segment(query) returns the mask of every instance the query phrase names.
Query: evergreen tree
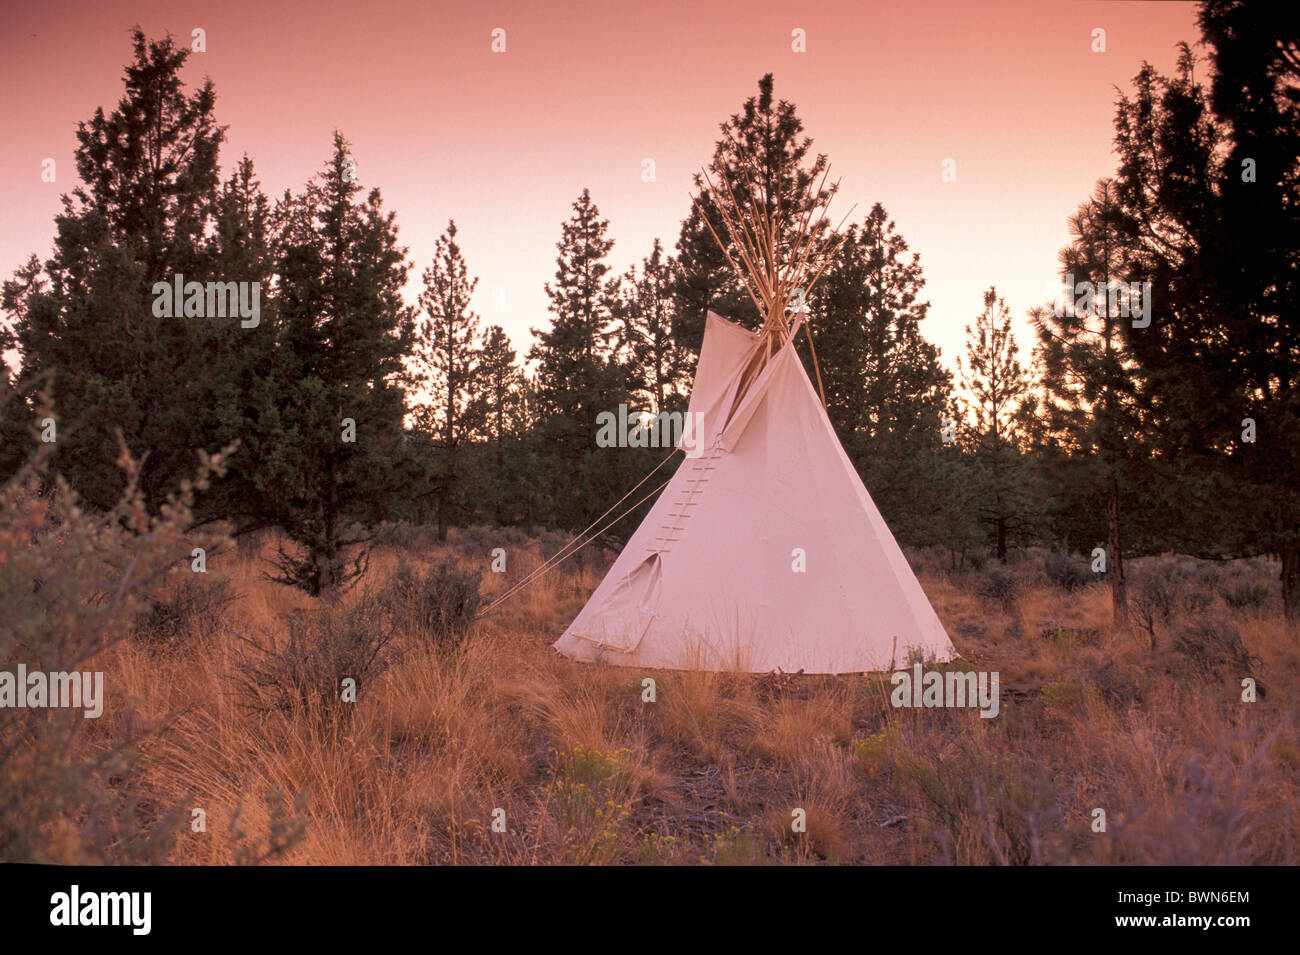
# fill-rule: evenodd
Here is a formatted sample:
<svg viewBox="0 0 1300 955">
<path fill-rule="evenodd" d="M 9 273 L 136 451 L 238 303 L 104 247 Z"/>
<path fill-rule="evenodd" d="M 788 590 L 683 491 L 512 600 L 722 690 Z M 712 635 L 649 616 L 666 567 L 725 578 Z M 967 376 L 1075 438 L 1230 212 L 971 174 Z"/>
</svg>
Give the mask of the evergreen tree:
<svg viewBox="0 0 1300 955">
<path fill-rule="evenodd" d="M 1017 357 L 1019 350 L 1012 331 L 1009 311 L 992 286 L 984 295 L 984 307 L 973 328 L 967 324 L 966 363 L 958 362 L 962 387 L 971 397 L 969 428 L 972 457 L 979 479 L 979 505 L 981 520 L 990 530 L 995 556 L 1005 563 L 1011 536 L 1027 528 L 1030 505 L 1026 472 L 1019 448 L 1020 436 L 1017 420 L 1018 406 L 1029 391 L 1029 380 Z"/>
<path fill-rule="evenodd" d="M 436 452 L 433 475 L 438 540 L 445 540 L 449 523 L 470 481 L 469 472 L 471 457 L 463 446 L 481 436 L 487 414 L 480 378 L 480 355 L 478 345 L 479 316 L 470 309 L 470 300 L 479 279 L 471 277 L 457 241 L 457 229 L 453 220 L 436 244 L 433 264 L 423 273 L 424 288 L 419 301 L 425 317 L 418 323 L 411 364 L 415 382 L 427 399 L 412 410 L 418 428 L 430 437 Z"/>
<path fill-rule="evenodd" d="M 617 307 L 622 348 L 625 352 L 628 379 L 640 385 L 638 397 L 645 399 L 645 409 L 655 412 L 684 410 L 689 378 L 683 349 L 679 348 L 673 336 L 673 302 L 671 292 L 672 261 L 664 257 L 661 242 L 656 237 L 650 256 L 643 259 L 639 271 L 635 266 L 628 270 L 621 287 L 622 292 Z"/>
<path fill-rule="evenodd" d="M 726 255 L 705 224 L 705 216 L 711 223 L 719 223 L 720 216 L 707 191 L 702 191 L 683 223 L 676 246 L 677 252 L 670 281 L 670 292 L 672 299 L 672 336 L 687 362 L 700 351 L 708 311 L 713 310 L 727 317 L 738 313 L 743 295 Z"/>
<path fill-rule="evenodd" d="M 569 528 L 582 526 L 604 509 L 603 501 L 616 499 L 623 491 L 617 490 L 627 472 L 618 463 L 629 456 L 595 446 L 600 412 L 617 413 L 620 404 L 628 401 L 627 374 L 615 355 L 616 311 L 619 294 L 617 278 L 611 278 L 607 257 L 614 243 L 607 237 L 609 222 L 601 217 L 586 188 L 573 205 L 573 216 L 563 224 L 554 282 L 545 286 L 553 319 L 550 329 L 532 329 L 536 340 L 528 356 L 536 362 L 536 386 L 537 430 L 544 462 L 542 479 L 553 510 L 547 517 Z"/>
<path fill-rule="evenodd" d="M 1209 93 L 1196 77 L 1196 58 L 1185 45 L 1174 74 L 1166 78 L 1146 64 L 1136 77 L 1133 95 L 1122 97 L 1115 116 L 1120 167 L 1115 178 L 1120 232 L 1134 271 L 1153 283 L 1151 325 L 1124 330 L 1141 371 L 1140 398 L 1152 409 L 1150 440 L 1178 488 L 1180 510 L 1191 517 L 1172 526 L 1179 548 L 1209 556 L 1235 556 L 1263 552 L 1280 554 L 1284 602 L 1288 618 L 1300 620 L 1300 384 L 1300 325 L 1296 321 L 1300 199 L 1300 108 L 1294 91 L 1300 83 L 1300 40 L 1290 11 L 1231 2 L 1207 2 L 1200 20 L 1216 70 Z"/>
<path fill-rule="evenodd" d="M 897 537 L 915 543 L 934 543 L 944 532 L 934 521 L 936 500 L 943 492 L 937 481 L 938 463 L 934 458 L 941 445 L 941 419 L 951 394 L 951 378 L 940 362 L 938 349 L 922 337 L 919 326 L 928 314 L 929 304 L 920 298 L 925 284 L 918 255 L 907 256 L 908 247 L 878 202 L 860 225 L 850 226 L 810 303 L 828 414 L 844 446 Z"/>
<path fill-rule="evenodd" d="M 395 216 L 385 211 L 377 188 L 362 199 L 348 143 L 336 132 L 332 157 L 322 174 L 296 196 L 287 194 L 280 206 L 280 388 L 291 423 L 284 433 L 291 443 L 281 451 L 291 478 L 270 489 L 264 501 L 302 554 L 279 553 L 280 580 L 332 601 L 341 588 L 364 571 L 370 537 L 364 527 L 386 517 L 391 500 L 410 485 L 410 457 L 404 453 L 403 430 L 405 399 L 402 383 L 403 363 L 413 339 L 413 316 L 400 297 L 408 268 L 404 249 L 398 246 Z"/>
<path fill-rule="evenodd" d="M 36 452 L 39 439 L 38 416 L 35 411 L 34 395 L 30 394 L 37 382 L 20 382 L 0 357 L 0 485 L 15 475 Z M 17 345 L 17 339 L 9 328 L 0 324 L 0 356 Z M 39 262 L 32 256 L 27 266 L 34 281 L 40 272 Z M 20 277 L 25 270 L 19 270 Z"/>
<path fill-rule="evenodd" d="M 747 99 L 740 111 L 721 124 L 721 136 L 707 170 L 714 188 L 730 191 L 760 221 L 770 214 L 782 225 L 777 244 L 780 259 L 784 262 L 803 213 L 835 192 L 833 185 L 816 192 L 810 186 L 820 180 L 827 167 L 826 156 L 819 155 L 805 165 L 812 144 L 792 103 L 774 98 L 772 73 L 760 78 L 758 95 Z M 730 240 L 709 195 L 708 179 L 698 174 L 694 181 L 701 200 L 684 223 L 678 243 L 678 270 L 674 288 L 679 312 L 677 335 L 679 343 L 698 352 L 708 308 L 738 322 L 758 328 L 759 309 L 746 292 L 727 260 L 741 266 L 741 254 Z M 758 165 L 758 181 L 750 182 L 732 158 L 737 147 Z M 726 243 L 726 254 L 721 255 L 715 235 Z"/>
<path fill-rule="evenodd" d="M 219 446 L 237 445 L 224 477 L 213 482 L 212 490 L 200 498 L 194 512 L 199 522 L 230 519 L 243 547 L 253 544 L 252 533 L 271 524 L 271 514 L 260 504 L 269 488 L 290 478 L 279 450 L 286 445 L 285 422 L 281 406 L 279 362 L 275 347 L 278 324 L 277 298 L 271 293 L 275 285 L 275 237 L 271 206 L 256 177 L 252 160 L 246 155 L 220 190 L 215 209 L 215 229 L 210 241 L 211 273 L 226 280 L 258 283 L 259 318 L 254 328 L 241 321 L 212 321 L 196 327 L 203 373 L 195 375 L 192 393 L 186 405 L 197 433 Z"/>
<path fill-rule="evenodd" d="M 937 453 L 927 456 L 926 463 L 932 469 L 929 479 L 934 489 L 932 523 L 933 531 L 921 542 L 932 543 L 949 549 L 951 569 L 960 570 L 975 551 L 986 549 L 988 538 L 987 528 L 982 524 L 981 497 L 984 484 L 975 452 L 978 446 L 971 431 L 960 426 L 967 413 L 961 398 L 953 394 L 941 422 L 941 445 Z"/>
<path fill-rule="evenodd" d="M 538 522 L 544 519 L 547 514 L 545 503 L 546 483 L 543 464 L 554 466 L 553 451 L 548 445 L 543 429 L 537 426 L 541 413 L 538 375 L 524 376 L 520 397 L 520 406 L 524 420 L 532 424 L 522 435 L 517 447 L 519 506 L 526 534 L 533 537 Z"/>
<path fill-rule="evenodd" d="M 179 77 L 190 51 L 167 40 L 149 42 L 138 28 L 133 34 L 133 59 L 124 72 L 125 93 L 110 115 L 101 108 L 77 129 L 76 166 L 81 182 L 62 202 L 52 256 L 41 266 L 34 256 L 3 288 L 3 308 L 11 318 L 21 359 L 19 380 L 50 384 L 57 418 L 53 471 L 67 479 L 88 505 L 108 510 L 125 492 L 115 431 L 120 428 L 132 453 L 144 459 L 139 478 L 144 505 L 155 514 L 183 476 L 194 469 L 196 448 L 218 449 L 211 436 L 196 432 L 192 385 L 207 376 L 203 339 L 214 319 L 159 315 L 153 286 L 182 274 L 187 282 L 214 279 L 206 234 L 213 228 L 218 186 L 218 154 L 225 130 L 214 121 L 215 92 L 210 82 L 189 93 Z"/>
<path fill-rule="evenodd" d="M 1138 374 L 1120 325 L 1130 321 L 1128 295 L 1130 276 L 1118 232 L 1113 182 L 1103 179 L 1069 222 L 1073 242 L 1060 255 L 1067 286 L 1066 299 L 1051 309 L 1037 309 L 1032 315 L 1038 335 L 1044 397 L 1042 408 L 1046 430 L 1068 457 L 1056 457 L 1058 487 L 1086 485 L 1103 505 L 1107 568 L 1115 624 L 1124 624 L 1128 613 L 1124 563 L 1125 551 L 1121 520 L 1121 485 L 1127 487 L 1138 453 L 1142 425 L 1134 389 Z"/>
<path fill-rule="evenodd" d="M 480 348 L 480 385 L 485 406 L 485 434 L 488 445 L 484 471 L 487 475 L 483 511 L 496 525 L 512 523 L 519 511 L 520 495 L 515 485 L 528 471 L 521 459 L 520 436 L 525 427 L 523 412 L 523 375 L 516 362 L 516 353 L 504 329 L 497 325 L 490 325 L 484 332 Z"/>
</svg>

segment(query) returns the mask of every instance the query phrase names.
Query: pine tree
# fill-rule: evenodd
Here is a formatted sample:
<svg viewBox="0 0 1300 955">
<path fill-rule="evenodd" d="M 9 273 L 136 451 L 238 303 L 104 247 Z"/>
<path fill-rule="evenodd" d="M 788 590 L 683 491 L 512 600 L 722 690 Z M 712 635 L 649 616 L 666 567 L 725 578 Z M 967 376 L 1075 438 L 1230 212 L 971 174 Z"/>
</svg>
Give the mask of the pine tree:
<svg viewBox="0 0 1300 955">
<path fill-rule="evenodd" d="M 519 504 L 526 535 L 533 536 L 537 525 L 547 514 L 545 509 L 546 475 L 544 467 L 555 468 L 554 451 L 548 446 L 545 434 L 537 424 L 541 418 L 538 375 L 534 374 L 524 378 L 520 401 L 523 418 L 534 425 L 524 431 L 518 445 Z"/>
<path fill-rule="evenodd" d="M 634 265 L 625 275 L 616 314 L 620 324 L 620 344 L 626 355 L 627 374 L 630 381 L 641 383 L 639 396 L 645 400 L 647 409 L 654 412 L 684 410 L 685 404 L 684 393 L 688 386 L 688 373 L 683 352 L 673 338 L 673 302 L 671 292 L 672 260 L 664 257 L 660 240 L 655 238 L 650 256 L 643 259 L 639 271 Z"/>
<path fill-rule="evenodd" d="M 670 292 L 672 299 L 672 337 L 687 358 L 699 355 L 708 311 L 713 310 L 725 316 L 739 314 L 744 296 L 723 250 L 705 224 L 705 216 L 713 223 L 720 222 L 720 216 L 707 191 L 702 191 L 683 222 L 676 246 L 677 254 L 671 279 Z"/>
<path fill-rule="evenodd" d="M 782 226 L 777 244 L 784 259 L 802 213 L 834 193 L 834 185 L 815 191 L 808 186 L 820 180 L 827 167 L 826 156 L 818 155 L 805 165 L 812 144 L 792 103 L 774 99 L 772 73 L 760 78 L 758 95 L 747 99 L 741 110 L 720 126 L 722 134 L 707 170 L 715 188 L 732 192 L 743 207 L 751 205 L 751 185 L 767 207 L 755 212 L 760 217 L 772 214 Z M 678 272 L 674 290 L 680 314 L 677 326 L 678 343 L 698 351 L 708 308 L 736 321 L 757 328 L 760 310 L 744 291 L 734 269 L 723 267 L 728 258 L 720 252 L 715 234 L 727 242 L 731 261 L 739 264 L 742 256 L 732 243 L 712 203 L 704 175 L 695 176 L 695 186 L 702 199 L 684 223 L 678 243 Z M 755 161 L 759 170 L 758 182 L 748 182 L 731 157 L 736 146 Z M 827 228 L 824 222 L 817 231 Z"/>
<path fill-rule="evenodd" d="M 1011 314 L 992 286 L 984 295 L 984 307 L 973 328 L 967 324 L 966 363 L 957 362 L 963 388 L 972 396 L 969 426 L 974 463 L 980 476 L 980 509 L 982 522 L 991 529 L 994 554 L 1001 562 L 1006 560 L 1010 535 L 1024 528 L 1029 507 L 1025 469 L 1020 453 L 1016 416 L 1019 404 L 1029 391 L 1029 380 L 1017 357 L 1019 350 L 1011 329 Z"/>
<path fill-rule="evenodd" d="M 470 300 L 479 280 L 471 277 L 459 246 L 455 221 L 451 221 L 436 245 L 433 263 L 424 271 L 420 303 L 424 316 L 417 326 L 411 365 L 415 383 L 427 399 L 412 410 L 418 428 L 430 437 L 437 454 L 433 474 L 438 540 L 445 540 L 449 523 L 470 479 L 469 473 L 471 457 L 463 446 L 481 437 L 485 422 L 486 408 L 480 378 L 480 357 L 478 341 L 479 316 L 470 309 Z"/>
<path fill-rule="evenodd" d="M 1123 329 L 1140 370 L 1139 397 L 1150 410 L 1150 441 L 1179 497 L 1179 510 L 1189 517 L 1169 527 L 1176 547 L 1215 558 L 1273 552 L 1280 555 L 1284 607 L 1290 620 L 1300 620 L 1300 329 L 1296 320 L 1300 258 L 1300 110 L 1293 94 L 1300 82 L 1300 43 L 1289 11 L 1213 0 L 1202 8 L 1201 21 L 1216 69 L 1210 92 L 1196 76 L 1196 55 L 1185 45 L 1173 75 L 1165 77 L 1146 64 L 1116 109 L 1116 146 L 1121 162 L 1115 178 L 1120 233 L 1134 272 L 1152 283 L 1150 325 Z"/>
<path fill-rule="evenodd" d="M 933 542 L 941 530 L 931 522 L 941 489 L 935 482 L 937 463 L 933 457 L 941 445 L 941 420 L 951 393 L 951 377 L 939 360 L 939 350 L 921 336 L 920 323 L 928 314 L 929 304 L 920 298 L 925 284 L 918 255 L 907 256 L 908 247 L 878 202 L 859 226 L 850 226 L 810 304 L 828 413 L 842 443 L 897 537 L 913 543 Z"/>
<path fill-rule="evenodd" d="M 1056 485 L 1064 488 L 1081 482 L 1100 491 L 1098 496 L 1104 504 L 1107 566 L 1115 624 L 1124 624 L 1128 614 L 1121 515 L 1121 485 L 1128 486 L 1142 425 L 1133 387 L 1139 375 L 1121 328 L 1131 310 L 1126 298 L 1130 276 L 1119 236 L 1113 183 L 1103 179 L 1069 222 L 1073 242 L 1060 255 L 1067 286 L 1065 300 L 1048 309 L 1037 309 L 1031 314 L 1039 337 L 1038 354 L 1043 371 L 1045 429 L 1069 456 L 1058 461 Z"/>
<path fill-rule="evenodd" d="M 538 400 L 543 412 L 553 419 L 561 417 L 566 420 L 556 433 L 571 458 L 586 448 L 590 434 L 594 434 L 596 416 L 605 384 L 607 359 L 611 356 L 615 327 L 613 315 L 615 300 L 609 286 L 607 257 L 614 244 L 607 236 L 609 222 L 601 217 L 586 188 L 573 205 L 573 216 L 563 224 L 554 283 L 545 286 L 553 319 L 550 329 L 530 329 L 537 340 L 528 357 L 538 362 Z"/>
<path fill-rule="evenodd" d="M 480 348 L 480 385 L 485 404 L 485 435 L 488 443 L 486 472 L 488 477 L 484 511 L 495 524 L 502 525 L 513 522 L 517 513 L 520 495 L 514 486 L 520 478 L 528 473 L 526 468 L 510 466 L 521 464 L 520 436 L 524 428 L 523 403 L 524 378 L 516 362 L 516 354 L 504 329 L 498 325 L 491 325 L 484 331 Z"/>
<path fill-rule="evenodd" d="M 601 217 L 586 188 L 573 205 L 573 216 L 563 224 L 554 282 L 545 286 L 553 319 L 550 329 L 531 329 L 536 340 L 528 356 L 537 363 L 534 397 L 539 417 L 537 429 L 545 462 L 542 475 L 553 510 L 549 516 L 564 526 L 577 527 L 600 512 L 592 509 L 617 489 L 624 475 L 618 463 L 628 455 L 597 453 L 596 439 L 598 415 L 603 411 L 614 412 L 628 399 L 626 372 L 615 356 L 614 342 L 617 331 L 614 315 L 618 299 L 618 278 L 611 278 L 607 258 L 614 242 L 607 237 L 609 222 Z"/>
</svg>

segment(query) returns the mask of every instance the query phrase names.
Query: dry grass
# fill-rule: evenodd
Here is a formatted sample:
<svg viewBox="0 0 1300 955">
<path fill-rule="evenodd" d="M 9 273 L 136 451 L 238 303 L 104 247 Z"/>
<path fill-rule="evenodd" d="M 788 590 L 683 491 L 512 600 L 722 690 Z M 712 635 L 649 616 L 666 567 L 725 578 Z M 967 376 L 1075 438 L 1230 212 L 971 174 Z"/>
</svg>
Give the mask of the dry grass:
<svg viewBox="0 0 1300 955">
<path fill-rule="evenodd" d="M 967 662 L 1001 674 L 1002 712 L 990 721 L 971 711 L 892 709 L 884 676 L 780 678 L 580 666 L 557 656 L 549 646 L 600 578 L 600 567 L 564 568 L 478 622 L 460 649 L 440 650 L 400 633 L 394 661 L 344 712 L 256 712 L 237 693 L 243 634 L 283 631 L 287 613 L 310 608 L 311 600 L 263 579 L 255 555 L 231 552 L 216 562 L 240 597 L 187 639 L 161 645 L 143 638 L 114 647 L 105 661 L 110 708 L 81 745 L 111 747 L 130 703 L 135 726 L 153 727 L 141 764 L 153 804 L 206 812 L 206 832 L 182 831 L 169 861 L 208 864 L 262 860 L 310 864 L 429 863 L 958 863 L 985 864 L 1150 863 L 1293 863 L 1300 801 L 1300 736 L 1295 719 L 1300 651 L 1273 601 L 1231 607 L 1232 592 L 1199 615 L 1178 608 L 1157 627 L 1154 647 L 1145 630 L 1112 631 L 1107 594 L 1100 584 L 1066 592 L 1035 573 L 1032 558 L 1013 569 L 1022 585 L 1013 603 L 982 598 L 975 573 L 949 575 L 922 560 L 921 580 Z M 426 542 L 380 549 L 362 586 L 381 587 L 402 557 L 423 568 L 452 552 L 486 570 L 488 552 L 463 538 L 440 547 Z M 1234 630 L 1252 660 L 1249 674 L 1188 642 L 1187 629 L 1204 618 Z M 535 542 L 510 547 L 513 581 L 540 561 Z M 1242 703 L 1240 680 L 1250 674 L 1266 689 L 1258 703 Z M 1251 564 L 1231 573 L 1266 581 L 1271 569 Z M 657 701 L 643 703 L 641 679 L 657 680 Z M 505 586 L 498 575 L 484 573 L 487 600 Z M 1095 808 L 1106 810 L 1107 832 L 1091 828 Z M 807 832 L 791 831 L 794 810 L 803 810 Z"/>
</svg>

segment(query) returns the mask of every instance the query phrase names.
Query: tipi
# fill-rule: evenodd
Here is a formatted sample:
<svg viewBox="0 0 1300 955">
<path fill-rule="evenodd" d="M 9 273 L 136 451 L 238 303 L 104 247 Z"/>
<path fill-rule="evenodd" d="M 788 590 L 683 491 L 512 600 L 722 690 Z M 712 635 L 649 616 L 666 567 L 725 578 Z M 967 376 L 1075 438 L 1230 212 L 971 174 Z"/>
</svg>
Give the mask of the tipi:
<svg viewBox="0 0 1300 955">
<path fill-rule="evenodd" d="M 713 202 L 745 266 L 737 270 L 765 320 L 761 332 L 752 332 L 709 311 L 689 405 L 689 419 L 697 425 L 681 442 L 688 454 L 590 599 L 554 647 L 572 659 L 658 668 L 750 672 L 848 673 L 893 668 L 918 651 L 927 659 L 949 660 L 955 653 L 947 634 L 842 447 L 793 345 L 803 317 L 802 302 L 833 250 L 835 231 L 824 229 L 825 206 L 833 192 L 804 190 L 792 240 L 782 242 L 779 205 L 754 185 L 753 164 L 737 152 L 733 174 L 743 178 L 750 203 L 738 204 L 722 167 L 724 192 L 713 188 Z"/>
</svg>

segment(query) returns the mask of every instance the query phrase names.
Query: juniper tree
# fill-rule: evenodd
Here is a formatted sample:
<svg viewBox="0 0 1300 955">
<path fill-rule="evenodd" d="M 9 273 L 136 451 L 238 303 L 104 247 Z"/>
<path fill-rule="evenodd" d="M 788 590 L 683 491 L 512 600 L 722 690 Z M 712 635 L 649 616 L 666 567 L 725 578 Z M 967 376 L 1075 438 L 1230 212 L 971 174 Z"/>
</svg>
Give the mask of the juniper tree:
<svg viewBox="0 0 1300 955">
<path fill-rule="evenodd" d="M 34 257 L 3 288 L 3 308 L 11 318 L 20 359 L 19 380 L 47 382 L 54 398 L 56 455 L 50 462 L 51 471 L 66 478 L 88 505 L 110 509 L 124 492 L 115 429 L 121 428 L 128 448 L 143 461 L 138 480 L 145 507 L 155 514 L 195 462 L 194 448 L 217 449 L 216 439 L 196 429 L 192 390 L 195 381 L 205 377 L 207 318 L 165 317 L 155 309 L 154 285 L 182 274 L 187 282 L 215 279 L 208 240 L 218 201 L 218 153 L 225 131 L 215 122 L 215 92 L 211 82 L 187 91 L 179 74 L 191 52 L 168 39 L 149 42 L 138 28 L 132 33 L 133 57 L 124 74 L 125 91 L 114 110 L 97 109 L 91 119 L 77 124 L 75 160 L 80 183 L 62 200 L 52 254 L 43 264 Z"/>
<path fill-rule="evenodd" d="M 391 500 L 409 487 L 411 462 L 402 442 L 405 405 L 403 362 L 413 339 L 413 314 L 400 297 L 408 269 L 404 248 L 399 246 L 394 214 L 385 211 L 378 188 L 362 197 L 347 140 L 335 132 L 333 153 L 324 171 L 296 195 L 287 193 L 278 207 L 280 316 L 277 349 L 284 414 L 288 417 L 280 480 L 268 487 L 264 502 L 300 552 L 280 551 L 278 580 L 331 600 L 364 570 L 371 536 L 365 528 L 386 516 Z"/>
<path fill-rule="evenodd" d="M 28 393 L 36 383 L 18 381 L 2 358 L 0 357 L 0 482 L 6 481 L 20 469 L 25 461 L 36 451 L 39 428 Z M 8 328 L 0 326 L 0 356 L 15 346 L 16 340 Z"/>
<path fill-rule="evenodd" d="M 252 160 L 245 156 L 222 186 L 214 211 L 215 226 L 209 243 L 212 274 L 259 285 L 260 316 L 255 328 L 238 321 L 211 321 L 196 328 L 204 373 L 195 377 L 186 409 L 193 417 L 193 426 L 206 442 L 237 446 L 226 473 L 196 505 L 196 518 L 201 522 L 230 519 L 242 545 L 252 542 L 252 532 L 267 527 L 275 515 L 262 505 L 268 490 L 291 479 L 280 451 L 290 439 L 279 386 L 284 380 L 277 351 L 278 308 L 275 294 L 276 244 L 271 206 L 257 179 Z"/>
</svg>

